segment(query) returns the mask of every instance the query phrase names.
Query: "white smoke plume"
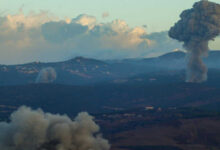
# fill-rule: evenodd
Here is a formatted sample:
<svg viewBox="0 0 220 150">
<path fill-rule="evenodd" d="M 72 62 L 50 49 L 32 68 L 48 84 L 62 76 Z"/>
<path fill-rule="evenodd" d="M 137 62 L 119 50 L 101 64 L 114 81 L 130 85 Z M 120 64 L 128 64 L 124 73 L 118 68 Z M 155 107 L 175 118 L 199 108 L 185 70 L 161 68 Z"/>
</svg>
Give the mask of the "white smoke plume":
<svg viewBox="0 0 220 150">
<path fill-rule="evenodd" d="M 33 110 L 30 108 L 23 106 L 16 111 L 12 114 L 10 118 L 10 122 L 0 122 L 0 149 L 3 150 L 109 150 L 110 146 L 107 140 L 103 139 L 99 133 L 99 126 L 93 121 L 93 117 L 86 113 L 79 113 L 77 117 L 73 121 L 68 117 L 64 115 L 52 114 L 43 112 L 41 109 Z"/>
<path fill-rule="evenodd" d="M 39 73 L 36 80 L 36 83 L 51 83 L 55 81 L 57 77 L 57 74 L 54 68 L 50 67 L 48 67 L 43 69 L 39 72 Z"/>
</svg>

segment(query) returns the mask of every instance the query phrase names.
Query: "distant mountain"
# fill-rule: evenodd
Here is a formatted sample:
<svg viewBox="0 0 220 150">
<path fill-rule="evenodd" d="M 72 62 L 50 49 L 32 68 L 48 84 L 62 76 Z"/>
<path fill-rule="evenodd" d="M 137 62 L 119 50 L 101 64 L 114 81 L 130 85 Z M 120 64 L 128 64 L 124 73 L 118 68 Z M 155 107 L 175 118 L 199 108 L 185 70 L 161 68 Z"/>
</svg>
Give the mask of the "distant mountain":
<svg viewBox="0 0 220 150">
<path fill-rule="evenodd" d="M 94 84 L 108 81 L 118 81 L 126 79 L 137 76 L 141 74 L 152 73 L 164 71 L 184 70 L 186 66 L 186 54 L 180 51 L 168 53 L 159 57 L 152 58 L 138 59 L 128 59 L 120 60 L 104 61 L 93 59 L 86 58 L 82 57 L 77 57 L 73 59 L 61 62 L 57 62 L 47 63 L 36 62 L 20 65 L 0 65 L 0 86 L 9 85 L 15 85 L 28 84 L 35 83 L 37 77 L 41 70 L 48 67 L 52 67 L 56 72 L 56 80 L 54 80 L 54 83 L 74 85 L 83 85 Z M 209 68 L 220 68 L 220 51 L 211 51 L 208 57 L 204 59 Z"/>
<path fill-rule="evenodd" d="M 27 64 L 19 65 L 1 65 L 0 68 L 0 85 L 11 85 L 24 84 L 35 83 L 35 81 L 38 75 L 42 68 L 43 69 L 49 67 L 54 68 L 57 74 L 57 78 L 54 83 L 73 84 L 82 84 L 87 83 L 94 82 L 97 80 L 107 80 L 109 77 L 108 64 L 104 62 L 97 60 L 93 59 L 89 59 L 81 57 L 77 57 L 77 58 L 62 62 L 49 63 L 45 63 L 37 62 Z"/>
<path fill-rule="evenodd" d="M 183 59 L 186 55 L 186 53 L 182 51 L 174 51 L 176 52 L 171 52 L 163 55 L 159 57 L 159 59 L 164 60 L 170 60 L 175 59 L 173 60 L 178 59 Z"/>
</svg>

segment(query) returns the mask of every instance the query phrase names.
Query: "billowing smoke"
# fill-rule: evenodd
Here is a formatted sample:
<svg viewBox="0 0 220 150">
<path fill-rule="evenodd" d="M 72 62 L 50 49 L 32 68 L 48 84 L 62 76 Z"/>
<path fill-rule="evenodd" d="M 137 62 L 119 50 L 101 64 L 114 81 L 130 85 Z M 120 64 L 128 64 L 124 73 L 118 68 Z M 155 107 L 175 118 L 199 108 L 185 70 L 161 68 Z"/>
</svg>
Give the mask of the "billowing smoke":
<svg viewBox="0 0 220 150">
<path fill-rule="evenodd" d="M 205 65 L 202 60 L 202 56 L 203 57 L 208 55 L 208 43 L 210 40 L 214 40 L 214 38 L 220 34 L 220 5 L 206 0 L 201 0 L 203 1 L 196 2 L 193 7 L 194 8 L 183 11 L 180 17 L 181 18 L 175 25 L 175 26 L 170 29 L 169 34 L 170 37 L 184 42 L 184 46 L 187 50 L 189 55 L 187 74 L 187 82 L 201 82 L 206 81 L 207 77 L 207 69 Z"/>
<path fill-rule="evenodd" d="M 23 106 L 11 115 L 9 123 L 5 122 L 0 122 L 0 149 L 3 150 L 108 150 L 110 147 L 107 140 L 103 139 L 99 133 L 99 126 L 94 122 L 92 117 L 86 113 L 80 113 L 73 121 L 68 117 L 64 115 L 54 115 L 49 113 L 45 113 L 40 109 L 36 110 Z"/>
<path fill-rule="evenodd" d="M 46 68 L 45 68 L 40 71 L 37 77 L 36 82 L 37 83 L 51 83 L 55 81 L 57 77 L 57 74 L 54 68 L 50 67 Z"/>
</svg>

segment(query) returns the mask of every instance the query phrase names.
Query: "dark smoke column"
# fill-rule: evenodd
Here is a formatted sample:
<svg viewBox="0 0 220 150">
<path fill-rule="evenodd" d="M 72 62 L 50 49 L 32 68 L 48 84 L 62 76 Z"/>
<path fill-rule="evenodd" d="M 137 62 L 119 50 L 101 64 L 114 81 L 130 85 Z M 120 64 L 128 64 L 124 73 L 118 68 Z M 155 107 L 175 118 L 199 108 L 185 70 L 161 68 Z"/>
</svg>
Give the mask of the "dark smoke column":
<svg viewBox="0 0 220 150">
<path fill-rule="evenodd" d="M 192 9 L 184 10 L 180 16 L 181 19 L 170 29 L 169 34 L 170 37 L 178 40 L 184 42 L 184 46 L 188 52 L 189 57 L 187 69 L 187 82 L 195 82 L 199 83 L 207 80 L 207 69 L 205 65 L 202 60 L 202 57 L 207 56 L 209 48 L 208 47 L 208 43 L 210 40 L 214 40 L 214 38 L 220 34 L 220 5 L 216 3 L 210 2 L 206 0 L 201 0 L 203 1 L 196 2 L 193 7 Z"/>
</svg>

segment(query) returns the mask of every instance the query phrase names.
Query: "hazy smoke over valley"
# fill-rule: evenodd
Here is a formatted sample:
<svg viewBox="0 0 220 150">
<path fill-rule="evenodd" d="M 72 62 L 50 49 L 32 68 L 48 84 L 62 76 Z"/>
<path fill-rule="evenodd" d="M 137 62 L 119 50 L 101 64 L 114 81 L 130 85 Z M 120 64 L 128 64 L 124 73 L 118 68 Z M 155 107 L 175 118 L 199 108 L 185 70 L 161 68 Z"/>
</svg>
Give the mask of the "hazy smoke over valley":
<svg viewBox="0 0 220 150">
<path fill-rule="evenodd" d="M 99 126 L 94 122 L 92 117 L 86 113 L 81 113 L 73 120 L 66 116 L 55 115 L 48 113 L 44 113 L 41 109 L 33 110 L 27 107 L 21 107 L 15 112 L 11 116 L 9 123 L 5 122 L 0 122 L 0 149 L 3 150 L 108 150 L 110 147 L 107 140 L 103 139 L 100 135 L 96 135 L 99 131 Z"/>
<path fill-rule="evenodd" d="M 57 74 L 54 68 L 50 67 L 46 68 L 45 68 L 40 71 L 37 77 L 36 82 L 37 83 L 51 83 L 55 81 L 57 77 Z"/>
<path fill-rule="evenodd" d="M 189 56 L 187 73 L 187 82 L 201 82 L 206 81 L 207 77 L 207 69 L 205 65 L 202 60 L 202 57 L 207 56 L 208 52 L 208 42 L 213 39 L 220 34 L 220 5 L 215 3 L 203 0 L 202 1 L 195 3 L 192 9 L 184 10 L 180 16 L 181 20 L 180 20 L 176 23 L 174 27 L 171 28 L 169 32 L 169 36 L 180 41 L 184 42 L 184 46 L 188 52 Z"/>
</svg>

